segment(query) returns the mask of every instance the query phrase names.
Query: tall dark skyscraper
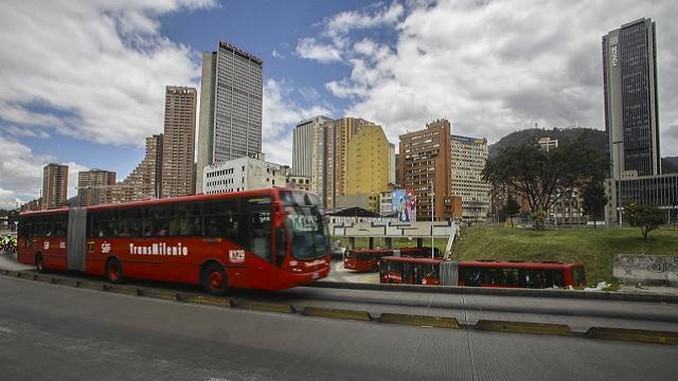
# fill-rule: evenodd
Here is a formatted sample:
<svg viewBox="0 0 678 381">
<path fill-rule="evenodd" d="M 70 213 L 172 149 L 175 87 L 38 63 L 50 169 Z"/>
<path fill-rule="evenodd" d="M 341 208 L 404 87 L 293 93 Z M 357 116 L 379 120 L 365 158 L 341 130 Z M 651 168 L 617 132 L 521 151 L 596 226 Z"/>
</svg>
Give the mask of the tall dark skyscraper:
<svg viewBox="0 0 678 381">
<path fill-rule="evenodd" d="M 201 85 L 196 188 L 197 193 L 203 193 L 203 167 L 246 156 L 253 157 L 262 152 L 263 64 L 262 60 L 226 42 L 221 41 L 216 52 L 204 52 Z"/>
<path fill-rule="evenodd" d="M 608 149 L 612 163 L 611 177 L 615 179 L 636 175 L 641 176 L 657 175 L 661 173 L 661 165 L 658 110 L 655 24 L 649 17 L 625 24 L 621 28 L 609 32 L 602 40 L 604 80 L 605 114 L 605 123 L 608 136 Z"/>
</svg>

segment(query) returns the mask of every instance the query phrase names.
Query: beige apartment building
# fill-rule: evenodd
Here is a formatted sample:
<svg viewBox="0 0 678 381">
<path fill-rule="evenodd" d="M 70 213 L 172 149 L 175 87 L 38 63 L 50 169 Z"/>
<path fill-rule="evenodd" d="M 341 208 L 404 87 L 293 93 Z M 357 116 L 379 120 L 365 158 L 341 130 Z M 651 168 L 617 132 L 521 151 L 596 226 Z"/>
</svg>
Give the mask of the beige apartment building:
<svg viewBox="0 0 678 381">
<path fill-rule="evenodd" d="M 78 181 L 77 198 L 79 206 L 88 206 L 108 203 L 112 202 L 112 189 L 116 182 L 116 172 L 95 169 L 87 171 L 82 171 L 78 173 Z"/>
<path fill-rule="evenodd" d="M 160 198 L 166 198 L 195 194 L 195 136 L 197 92 L 196 88 L 186 87 L 167 86 L 165 100 L 164 135 L 162 141 L 162 166 L 160 182 Z"/>
<path fill-rule="evenodd" d="M 451 181 L 451 127 L 449 121 L 442 119 L 428 124 L 425 129 L 400 135 L 399 156 L 400 177 L 399 181 L 401 188 L 412 189 L 416 199 L 417 209 L 417 220 L 446 220 L 461 217 L 461 211 L 456 207 L 452 196 Z"/>
<path fill-rule="evenodd" d="M 67 193 L 68 187 L 68 166 L 55 163 L 50 163 L 43 168 L 43 192 L 41 206 L 42 209 L 51 209 L 61 207 L 67 205 L 67 201 L 68 197 Z"/>
</svg>

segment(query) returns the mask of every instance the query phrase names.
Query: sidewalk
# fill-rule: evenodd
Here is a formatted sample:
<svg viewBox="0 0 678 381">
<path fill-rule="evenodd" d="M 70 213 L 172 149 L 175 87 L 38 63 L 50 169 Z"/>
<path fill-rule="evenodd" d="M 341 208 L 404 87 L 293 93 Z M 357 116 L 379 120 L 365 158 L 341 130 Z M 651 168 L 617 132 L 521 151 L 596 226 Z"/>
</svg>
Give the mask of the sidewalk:
<svg viewBox="0 0 678 381">
<path fill-rule="evenodd" d="M 34 270 L 36 266 L 29 265 L 25 265 L 17 262 L 16 258 L 16 254 L 11 254 L 7 252 L 2 251 L 0 254 L 0 269 L 3 269 L 15 271 Z"/>
</svg>

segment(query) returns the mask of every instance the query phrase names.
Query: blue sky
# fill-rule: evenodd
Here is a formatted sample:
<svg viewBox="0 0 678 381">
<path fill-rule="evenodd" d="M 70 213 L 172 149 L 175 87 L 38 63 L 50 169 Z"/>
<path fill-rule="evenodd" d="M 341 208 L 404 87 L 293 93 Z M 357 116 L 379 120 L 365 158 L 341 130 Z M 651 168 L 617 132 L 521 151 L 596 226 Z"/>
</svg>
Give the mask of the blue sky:
<svg viewBox="0 0 678 381">
<path fill-rule="evenodd" d="M 673 1 L 571 1 L 511 0 L 489 1 L 336 1 L 302 0 L 271 1 L 183 0 L 56 1 L 10 0 L 0 4 L 0 208 L 14 207 L 16 198 L 25 201 L 39 197 L 43 166 L 52 161 L 70 165 L 69 194 L 74 196 L 78 171 L 96 168 L 116 171 L 120 181 L 143 159 L 145 137 L 162 131 L 165 85 L 200 86 L 201 52 L 215 50 L 220 39 L 228 41 L 264 60 L 264 151 L 269 161 L 291 163 L 291 132 L 297 121 L 319 114 L 337 118 L 345 116 L 361 117 L 382 125 L 392 143 L 398 144 L 398 134 L 422 128 L 433 119 L 449 118 L 455 134 L 488 138 L 491 144 L 508 133 L 534 125 L 546 128 L 579 125 L 603 130 L 601 36 L 627 22 L 646 16 L 658 22 L 660 129 L 663 156 L 678 156 L 678 29 L 678 8 Z"/>
</svg>

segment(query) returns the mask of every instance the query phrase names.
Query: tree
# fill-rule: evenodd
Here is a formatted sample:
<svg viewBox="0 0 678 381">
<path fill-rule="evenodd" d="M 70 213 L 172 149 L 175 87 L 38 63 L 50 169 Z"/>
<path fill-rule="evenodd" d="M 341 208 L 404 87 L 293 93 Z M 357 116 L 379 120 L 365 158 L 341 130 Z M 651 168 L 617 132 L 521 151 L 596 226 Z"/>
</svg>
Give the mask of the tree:
<svg viewBox="0 0 678 381">
<path fill-rule="evenodd" d="M 631 226 L 638 227 L 640 228 L 644 239 L 647 239 L 648 233 L 652 230 L 658 229 L 664 222 L 664 214 L 658 207 L 646 204 L 637 204 L 632 202 L 624 207 L 624 213 Z"/>
<path fill-rule="evenodd" d="M 596 221 L 604 212 L 604 208 L 608 201 L 603 182 L 599 180 L 592 180 L 583 186 L 581 194 L 583 201 L 583 205 L 584 213 L 594 220 L 594 228 L 596 228 Z"/>
<path fill-rule="evenodd" d="M 493 185 L 499 187 L 505 187 L 516 193 L 528 202 L 531 212 L 536 217 L 535 229 L 543 229 L 546 212 L 562 197 L 586 179 L 599 179 L 604 177 L 609 168 L 609 162 L 596 150 L 585 142 L 585 135 L 581 135 L 576 139 L 547 152 L 541 148 L 535 141 L 522 145 L 502 148 L 498 154 L 488 159 L 483 172 L 483 179 Z"/>
<path fill-rule="evenodd" d="M 520 212 L 520 206 L 519 204 L 513 196 L 514 195 L 509 195 L 503 209 L 504 214 L 510 218 L 511 223 L 511 227 L 514 227 L 513 220 L 513 218 L 517 216 Z"/>
</svg>

